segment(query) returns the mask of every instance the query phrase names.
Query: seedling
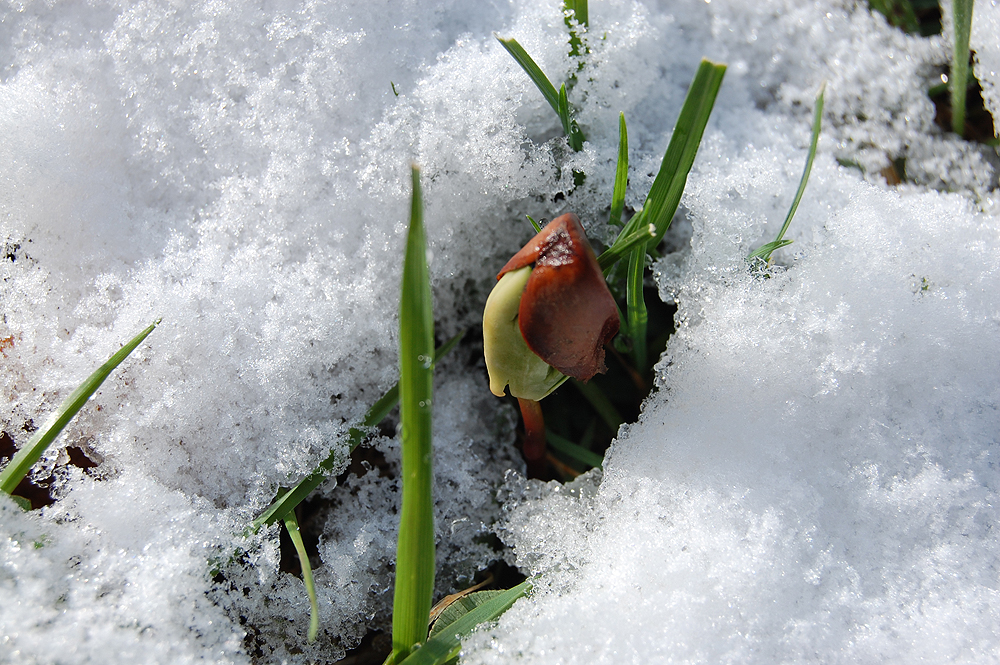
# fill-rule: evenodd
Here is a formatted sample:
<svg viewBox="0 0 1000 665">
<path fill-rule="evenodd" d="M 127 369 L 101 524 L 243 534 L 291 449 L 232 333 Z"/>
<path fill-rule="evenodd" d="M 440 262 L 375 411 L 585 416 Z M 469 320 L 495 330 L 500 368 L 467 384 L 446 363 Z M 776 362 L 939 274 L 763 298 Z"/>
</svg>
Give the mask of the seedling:
<svg viewBox="0 0 1000 665">
<path fill-rule="evenodd" d="M 617 282 L 614 264 L 627 255 L 625 330 L 631 339 L 634 362 L 641 373 L 647 369 L 646 327 L 647 317 L 643 289 L 647 253 L 653 250 L 666 232 L 675 213 L 726 68 L 703 59 L 689 89 L 671 139 L 643 209 L 627 222 L 615 242 L 595 263 L 597 270 L 583 270 L 590 247 L 575 215 L 564 215 L 550 223 L 503 267 L 484 314 L 484 348 L 493 393 L 502 395 L 506 386 L 518 400 L 525 426 L 524 456 L 532 461 L 544 457 L 545 424 L 538 401 L 550 394 L 569 376 L 615 432 L 623 420 L 600 390 L 586 382 L 604 370 L 604 346 L 618 331 L 623 319 L 605 281 Z M 620 224 L 628 178 L 627 128 L 623 113 L 619 117 L 619 158 L 612 198 L 610 224 Z M 527 58 L 518 45 L 510 49 L 519 62 Z M 539 312 L 544 313 L 544 326 L 538 326 Z"/>
<path fill-rule="evenodd" d="M 566 83 L 562 84 L 558 91 L 541 69 L 519 43 L 513 38 L 505 39 L 495 34 L 497 39 L 531 79 L 558 116 L 562 125 L 563 131 L 573 151 L 581 151 L 585 138 L 574 117 L 575 113 L 568 101 Z"/>
<path fill-rule="evenodd" d="M 770 262 L 772 253 L 777 249 L 791 244 L 793 240 L 787 240 L 783 238 L 796 212 L 806 187 L 814 160 L 821 128 L 825 89 L 825 83 L 823 83 L 817 95 L 814 110 L 811 141 L 806 163 L 800 181 L 797 191 L 783 225 L 776 239 L 754 250 L 748 257 L 749 261 L 759 260 L 766 264 Z"/>
<path fill-rule="evenodd" d="M 435 573 L 435 538 L 433 518 L 433 470 L 432 466 L 433 318 L 423 219 L 423 209 L 418 168 L 411 169 L 413 191 L 410 220 L 403 271 L 400 311 L 400 375 L 399 388 L 402 429 L 402 502 L 397 553 L 392 625 L 392 651 L 385 663 L 399 663 L 437 665 L 447 662 L 457 655 L 461 638 L 482 622 L 496 618 L 528 590 L 527 582 L 505 592 L 478 592 L 465 597 L 464 602 L 435 623 L 433 635 L 428 634 Z"/>
<path fill-rule="evenodd" d="M 433 484 L 432 411 L 434 338 L 431 296 L 423 219 L 423 208 L 418 168 L 412 167 L 411 172 L 413 190 L 410 219 L 403 270 L 400 311 L 400 409 L 402 428 L 402 502 L 397 554 L 392 626 L 393 650 L 388 662 L 399 663 L 419 644 L 426 641 L 435 573 L 435 552 L 432 489 Z"/>
<path fill-rule="evenodd" d="M 0 490 L 11 495 L 33 466 L 65 427 L 117 366 L 148 336 L 159 323 L 159 319 L 132 339 L 91 375 L 68 397 L 46 422 L 17 453 L 0 474 Z"/>
</svg>

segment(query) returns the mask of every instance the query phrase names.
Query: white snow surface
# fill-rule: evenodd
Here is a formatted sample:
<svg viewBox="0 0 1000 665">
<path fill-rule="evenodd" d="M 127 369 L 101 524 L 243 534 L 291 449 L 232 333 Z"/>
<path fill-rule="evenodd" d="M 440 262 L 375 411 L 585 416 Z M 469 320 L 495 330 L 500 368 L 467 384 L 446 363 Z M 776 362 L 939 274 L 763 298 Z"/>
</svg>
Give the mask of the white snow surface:
<svg viewBox="0 0 1000 665">
<path fill-rule="evenodd" d="M 397 303 L 412 161 L 422 168 L 439 340 L 475 324 L 497 269 L 533 233 L 522 215 L 545 219 L 573 210 L 598 241 L 614 237 L 607 224 L 620 110 L 628 118 L 631 155 L 629 205 L 639 207 L 658 166 L 691 78 L 701 56 L 730 65 L 682 202 L 672 248 L 653 268 L 662 299 L 678 302 L 677 326 L 638 422 L 622 427 L 603 468 L 565 486 L 525 480 L 514 442 L 511 408 L 491 396 L 474 340 L 439 365 L 435 399 L 438 596 L 465 585 L 475 572 L 503 557 L 535 577 L 534 593 L 465 643 L 464 661 L 554 663 L 997 662 L 1000 658 L 1000 304 L 1000 217 L 995 152 L 940 132 L 925 91 L 945 71 L 951 51 L 944 37 L 908 38 L 857 2 L 768 0 L 593 1 L 587 62 L 570 97 L 589 142 L 580 154 L 569 152 L 550 107 L 492 35 L 515 36 L 557 83 L 572 69 L 559 3 L 526 2 L 114 2 L 9 2 L 0 9 L 1 428 L 18 443 L 115 349 L 159 316 L 163 322 L 106 383 L 46 456 L 36 476 L 54 474 L 55 505 L 27 515 L 0 497 L 0 663 L 296 663 L 336 661 L 389 618 L 398 500 L 398 438 L 373 431 L 364 462 L 318 491 L 320 640 L 307 644 L 308 604 L 300 578 L 279 571 L 277 528 L 242 535 L 279 486 L 300 479 L 332 451 L 347 470 L 346 431 L 396 379 Z M 814 94 L 825 80 L 827 102 L 817 162 L 785 247 L 768 273 L 748 271 L 744 256 L 777 234 L 805 162 Z M 977 1 L 971 42 L 988 109 L 1000 110 L 1000 8 L 995 0 Z M 890 188 L 879 171 L 901 158 L 911 183 Z M 68 446 L 82 449 L 99 465 L 86 471 L 66 463 Z M 584 186 L 572 187 L 574 168 L 588 173 Z"/>
</svg>

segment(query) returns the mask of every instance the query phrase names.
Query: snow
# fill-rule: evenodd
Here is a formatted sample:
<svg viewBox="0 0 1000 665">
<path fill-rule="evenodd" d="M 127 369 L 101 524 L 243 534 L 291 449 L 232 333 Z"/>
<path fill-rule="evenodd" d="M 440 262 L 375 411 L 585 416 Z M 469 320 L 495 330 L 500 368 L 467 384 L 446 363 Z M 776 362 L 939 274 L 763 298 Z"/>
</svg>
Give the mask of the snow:
<svg viewBox="0 0 1000 665">
<path fill-rule="evenodd" d="M 554 79 L 572 68 L 559 3 L 496 2 L 118 3 L 11 3 L 0 10 L 0 220 L 4 352 L 0 428 L 18 441 L 120 345 L 159 316 L 162 324 L 104 386 L 46 457 L 40 474 L 56 469 L 55 505 L 27 515 L 0 497 L 0 662 L 220 663 L 336 661 L 370 629 L 388 627 L 398 499 L 398 441 L 390 429 L 372 433 L 368 456 L 385 458 L 321 486 L 319 562 L 320 640 L 307 644 L 308 604 L 300 578 L 278 570 L 277 528 L 243 534 L 278 486 L 297 480 L 335 450 L 338 475 L 348 467 L 345 432 L 396 379 L 396 311 L 411 161 L 421 165 L 439 340 L 476 323 L 496 271 L 533 233 L 523 214 L 542 220 L 573 210 L 593 237 L 605 241 L 620 110 L 628 119 L 632 169 L 628 204 L 641 205 L 700 57 L 726 62 L 730 67 L 683 200 L 672 252 L 653 266 L 661 297 L 678 302 L 678 330 L 657 367 L 657 385 L 637 422 L 621 429 L 603 469 L 566 486 L 527 481 L 513 442 L 513 413 L 489 393 L 485 368 L 472 342 L 438 366 L 435 402 L 438 595 L 466 586 L 472 574 L 503 557 L 537 578 L 535 593 L 465 644 L 466 662 L 827 662 L 992 662 L 1000 658 L 1000 549 L 997 541 L 1000 246 L 995 152 L 940 132 L 925 91 L 951 57 L 945 38 L 908 38 L 854 3 L 718 0 L 660 4 L 613 0 L 591 2 L 591 54 L 571 96 L 588 139 L 584 152 L 571 154 L 548 105 L 492 35 L 515 36 Z M 778 232 L 804 164 L 814 94 L 827 83 L 823 135 L 809 187 L 774 267 L 767 275 L 746 270 L 744 256 Z M 987 106 L 1000 118 L 997 1 L 978 1 L 971 40 Z M 889 188 L 879 171 L 902 157 L 912 183 Z M 68 446 L 82 448 L 100 465 L 86 472 L 64 463 Z M 572 187 L 574 168 L 589 174 L 584 187 Z"/>
</svg>

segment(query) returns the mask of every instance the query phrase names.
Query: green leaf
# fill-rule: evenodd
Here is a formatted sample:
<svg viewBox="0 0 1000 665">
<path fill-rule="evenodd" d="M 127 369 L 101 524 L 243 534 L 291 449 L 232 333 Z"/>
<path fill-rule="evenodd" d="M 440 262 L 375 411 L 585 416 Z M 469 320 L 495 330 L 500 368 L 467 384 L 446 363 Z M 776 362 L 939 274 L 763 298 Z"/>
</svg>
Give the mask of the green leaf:
<svg viewBox="0 0 1000 665">
<path fill-rule="evenodd" d="M 525 215 L 535 230 L 536 234 L 541 232 L 542 228 L 531 216 L 526 214 Z"/>
<path fill-rule="evenodd" d="M 810 146 L 802 176 L 796 193 L 780 232 L 775 240 L 760 247 L 749 255 L 748 259 L 758 258 L 766 262 L 770 260 L 771 254 L 777 249 L 792 244 L 792 240 L 782 240 L 796 212 L 805 190 L 815 158 L 821 129 L 825 90 L 825 81 L 821 86 L 815 102 Z"/>
<path fill-rule="evenodd" d="M 577 23 L 584 26 L 589 26 L 589 15 L 588 0 L 565 0 L 563 5 L 568 27 L 570 25 L 569 21 L 571 16 L 575 18 Z"/>
<path fill-rule="evenodd" d="M 418 168 L 412 167 L 413 192 L 409 231 L 403 270 L 400 311 L 400 404 L 402 428 L 402 502 L 397 552 L 392 627 L 393 658 L 397 663 L 417 644 L 426 639 L 435 573 L 435 552 L 432 489 L 433 480 L 432 457 L 432 395 L 434 343 L 431 292 L 427 263 L 422 200 Z"/>
<path fill-rule="evenodd" d="M 611 268 L 621 259 L 640 246 L 644 249 L 650 240 L 655 236 L 656 230 L 653 225 L 647 225 L 627 234 L 623 231 L 612 245 L 598 257 L 598 262 L 603 272 L 607 275 Z"/>
<path fill-rule="evenodd" d="M 440 665 L 457 656 L 461 649 L 461 639 L 469 634 L 482 623 L 496 619 L 512 606 L 516 600 L 525 595 L 530 588 L 530 583 L 526 581 L 488 600 L 462 616 L 435 635 L 403 661 L 404 665 Z"/>
<path fill-rule="evenodd" d="M 776 250 L 782 247 L 792 244 L 794 242 L 789 239 L 785 239 L 781 240 L 777 240 L 767 243 L 751 253 L 748 257 L 748 259 L 760 258 L 762 260 L 766 262 L 770 259 L 770 255 Z"/>
<path fill-rule="evenodd" d="M 621 217 L 623 211 L 628 177 L 628 140 L 626 123 L 623 111 L 619 118 L 619 146 L 615 180 L 613 192 L 609 224 L 621 226 L 622 222 Z"/>
<path fill-rule="evenodd" d="M 967 86 L 970 54 L 969 45 L 974 0 L 953 0 L 953 56 L 949 81 L 951 92 L 952 130 L 960 136 L 964 136 Z"/>
<path fill-rule="evenodd" d="M 632 342 L 632 353 L 636 370 L 641 373 L 645 373 L 647 362 L 646 334 L 648 317 L 647 309 L 644 300 L 643 283 L 646 255 L 645 245 L 634 249 L 630 254 L 626 286 L 626 297 L 629 335 Z"/>
<path fill-rule="evenodd" d="M 485 590 L 470 593 L 455 600 L 442 612 L 431 628 L 428 638 L 434 637 L 470 611 L 505 592 L 505 590 Z"/>
<path fill-rule="evenodd" d="M 582 446 L 575 443 L 546 429 L 546 438 L 548 443 L 552 448 L 565 455 L 594 468 L 600 468 L 603 464 L 603 457 Z"/>
<path fill-rule="evenodd" d="M 72 393 L 18 452 L 0 474 L 0 489 L 10 495 L 48 447 L 110 374 L 153 330 L 161 321 L 157 320 L 133 338 L 90 376 Z"/>
<path fill-rule="evenodd" d="M 573 118 L 573 111 L 567 99 L 565 83 L 558 92 L 555 87 L 534 61 L 514 38 L 506 39 L 494 34 L 497 39 L 518 63 L 538 88 L 559 118 L 565 135 L 573 151 L 581 151 L 585 138 L 578 125 Z"/>
<path fill-rule="evenodd" d="M 282 490 L 273 502 L 260 516 L 255 519 L 250 528 L 255 531 L 264 525 L 270 525 L 283 518 L 285 514 L 301 503 L 310 493 L 324 481 L 333 470 L 339 454 L 335 450 L 316 469 L 289 491 Z M 399 402 L 399 385 L 397 381 L 366 413 L 361 424 L 361 428 L 369 428 L 378 425 Z M 434 362 L 436 363 L 453 349 L 464 335 L 462 331 L 443 344 L 435 351 Z M 349 431 L 350 451 L 353 452 L 364 439 L 365 433 L 363 429 L 352 427 Z"/>
<path fill-rule="evenodd" d="M 30 511 L 32 508 L 30 500 L 20 496 L 16 495 L 11 495 L 10 498 L 21 508 L 25 511 Z"/>
<path fill-rule="evenodd" d="M 304 583 L 310 602 L 310 624 L 307 638 L 309 642 L 315 642 L 318 632 L 319 620 L 318 604 L 310 562 L 305 547 L 294 510 L 284 514 L 284 524 L 299 558 Z"/>
<path fill-rule="evenodd" d="M 494 33 L 496 38 L 527 74 L 556 113 L 561 118 L 559 106 L 559 94 L 552 83 L 518 42 L 513 38 L 505 39 Z M 565 124 L 563 130 L 567 130 Z"/>
<path fill-rule="evenodd" d="M 589 24 L 589 12 L 587 0 L 565 0 L 563 4 L 564 21 L 569 31 L 570 56 L 579 56 L 589 52 L 578 31 L 578 25 L 586 28 Z M 578 66 L 578 71 L 582 68 L 584 63 L 581 61 Z M 571 81 L 575 82 L 575 75 L 571 77 Z"/>
<path fill-rule="evenodd" d="M 679 204 L 684 187 L 726 70 L 725 65 L 702 60 L 689 89 L 659 170 L 643 207 L 645 221 L 656 226 L 656 236 L 647 247 L 655 248 L 668 228 Z"/>
</svg>

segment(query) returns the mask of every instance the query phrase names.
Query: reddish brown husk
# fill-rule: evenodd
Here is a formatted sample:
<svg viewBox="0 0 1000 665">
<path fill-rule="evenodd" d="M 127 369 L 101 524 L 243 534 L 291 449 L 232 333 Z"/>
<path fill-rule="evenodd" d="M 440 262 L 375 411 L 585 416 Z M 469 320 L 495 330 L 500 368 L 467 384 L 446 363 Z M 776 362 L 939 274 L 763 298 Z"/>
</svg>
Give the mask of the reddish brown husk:
<svg viewBox="0 0 1000 665">
<path fill-rule="evenodd" d="M 564 374 L 585 381 L 604 370 L 605 344 L 618 332 L 620 324 L 615 303 L 579 219 L 575 214 L 567 213 L 553 220 L 507 262 L 497 277 L 498 281 L 505 273 L 535 263 L 524 291 L 518 310 L 520 330 L 530 350 Z"/>
</svg>

